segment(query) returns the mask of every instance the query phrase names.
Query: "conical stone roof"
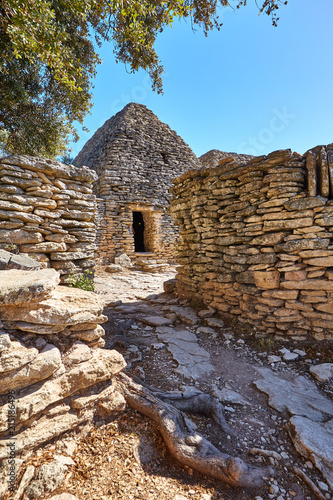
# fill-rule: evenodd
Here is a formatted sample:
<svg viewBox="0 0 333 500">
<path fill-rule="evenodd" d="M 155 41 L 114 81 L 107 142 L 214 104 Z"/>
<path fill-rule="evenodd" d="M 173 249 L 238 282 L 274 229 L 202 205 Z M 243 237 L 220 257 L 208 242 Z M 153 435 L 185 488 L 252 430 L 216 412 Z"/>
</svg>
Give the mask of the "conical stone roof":
<svg viewBox="0 0 333 500">
<path fill-rule="evenodd" d="M 179 176 L 191 169 L 199 167 L 198 159 L 181 137 L 166 124 L 161 122 L 156 115 L 145 106 L 137 103 L 130 103 L 121 111 L 105 122 L 85 145 L 75 160 L 75 165 L 80 166 L 85 165 L 95 170 L 100 178 L 96 190 L 99 195 L 106 183 L 124 184 L 129 201 L 153 201 L 168 202 L 169 198 L 168 190 L 171 184 L 171 179 Z M 146 193 L 149 184 L 149 194 Z"/>
</svg>

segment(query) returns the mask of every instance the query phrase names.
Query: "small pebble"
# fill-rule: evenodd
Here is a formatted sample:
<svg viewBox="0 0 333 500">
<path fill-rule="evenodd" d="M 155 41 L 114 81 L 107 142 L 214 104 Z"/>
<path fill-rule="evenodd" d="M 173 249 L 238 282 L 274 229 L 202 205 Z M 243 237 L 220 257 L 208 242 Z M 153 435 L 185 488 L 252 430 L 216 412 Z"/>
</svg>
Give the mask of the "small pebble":
<svg viewBox="0 0 333 500">
<path fill-rule="evenodd" d="M 327 492 L 329 491 L 328 485 L 322 482 L 323 481 L 318 481 L 318 486 L 322 491 Z"/>
<path fill-rule="evenodd" d="M 270 487 L 269 492 L 275 495 L 277 495 L 279 492 L 279 487 L 277 485 L 273 484 Z"/>
</svg>

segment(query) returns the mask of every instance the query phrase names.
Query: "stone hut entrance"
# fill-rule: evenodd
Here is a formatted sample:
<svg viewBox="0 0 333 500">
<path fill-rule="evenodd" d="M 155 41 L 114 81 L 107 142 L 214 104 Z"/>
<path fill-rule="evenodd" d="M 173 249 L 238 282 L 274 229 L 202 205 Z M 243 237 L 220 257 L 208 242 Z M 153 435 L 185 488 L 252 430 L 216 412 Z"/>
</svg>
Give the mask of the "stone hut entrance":
<svg viewBox="0 0 333 500">
<path fill-rule="evenodd" d="M 133 223 L 132 227 L 134 238 L 134 251 L 137 252 L 145 252 L 145 248 L 144 227 L 145 229 L 144 223 L 143 216 L 142 212 L 137 211 L 133 211 Z"/>
<path fill-rule="evenodd" d="M 96 215 L 97 227 L 96 252 L 99 262 L 105 264 L 113 262 L 116 255 L 124 252 L 131 258 L 140 253 L 145 253 L 144 258 L 155 258 L 172 261 L 176 253 L 175 248 L 178 237 L 178 229 L 174 224 L 171 215 L 168 211 L 170 195 L 171 179 L 200 166 L 198 160 L 187 144 L 167 125 L 161 122 L 154 113 L 141 104 L 130 103 L 121 111 L 109 119 L 105 123 L 86 144 L 74 161 L 77 166 L 87 165 L 98 173 L 98 179 L 94 188 L 98 203 L 98 211 Z"/>
</svg>

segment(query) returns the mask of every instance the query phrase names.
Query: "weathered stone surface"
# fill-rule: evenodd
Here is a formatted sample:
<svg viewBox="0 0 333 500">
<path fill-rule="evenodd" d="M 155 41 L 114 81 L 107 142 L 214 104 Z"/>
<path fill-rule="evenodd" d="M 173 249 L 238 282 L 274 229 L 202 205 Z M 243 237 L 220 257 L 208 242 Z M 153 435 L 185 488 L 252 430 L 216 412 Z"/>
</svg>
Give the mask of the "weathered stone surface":
<svg viewBox="0 0 333 500">
<path fill-rule="evenodd" d="M 316 238 L 318 239 L 302 239 L 290 241 L 276 246 L 276 250 L 280 252 L 291 253 L 297 253 L 302 250 L 324 249 L 328 247 L 330 240 L 328 239 Z"/>
<path fill-rule="evenodd" d="M 47 344 L 44 348 L 33 360 L 22 367 L 1 376 L 0 394 L 8 393 L 9 390 L 17 390 L 31 385 L 39 381 L 47 379 L 49 377 L 62 366 L 61 358 L 59 350 L 53 345 Z M 3 426 L 0 422 L 0 430 L 4 430 Z"/>
<path fill-rule="evenodd" d="M 188 308 L 176 306 L 171 306 L 170 309 L 171 312 L 175 313 L 177 318 L 184 323 L 185 323 L 192 326 L 198 323 L 199 318 L 195 312 L 192 308 Z"/>
<path fill-rule="evenodd" d="M 46 493 L 54 491 L 63 481 L 65 477 L 68 467 L 60 462 L 55 460 L 53 461 L 42 465 L 37 469 L 36 479 L 31 482 L 27 489 L 25 493 L 26 497 L 30 499 L 37 498 Z"/>
<path fill-rule="evenodd" d="M 176 289 L 177 280 L 175 279 L 171 279 L 169 280 L 168 280 L 163 283 L 164 291 L 167 293 L 174 293 Z"/>
<path fill-rule="evenodd" d="M 6 372 L 10 372 L 18 369 L 29 363 L 35 359 L 38 354 L 38 350 L 33 347 L 28 348 L 23 345 L 19 342 L 13 341 L 7 349 L 1 353 L 0 360 L 0 373 L 2 378 Z"/>
<path fill-rule="evenodd" d="M 333 265 L 333 256 L 329 256 L 327 257 L 320 257 L 309 259 L 305 259 L 304 262 L 305 263 L 308 265 L 322 267 L 332 267 Z"/>
<path fill-rule="evenodd" d="M 170 325 L 173 323 L 171 319 L 165 317 L 159 316 L 150 316 L 148 317 L 143 317 L 142 320 L 145 323 L 151 326 L 155 326 L 156 327 L 161 326 Z"/>
<path fill-rule="evenodd" d="M 333 363 L 323 363 L 318 365 L 312 366 L 309 369 L 310 373 L 315 377 L 317 381 L 322 382 L 328 382 L 333 376 Z"/>
<path fill-rule="evenodd" d="M 34 260 L 27 256 L 13 254 L 4 250 L 0 249 L 0 270 L 20 269 L 23 270 L 36 270 L 40 269 L 40 264 Z"/>
<path fill-rule="evenodd" d="M 103 300 L 98 296 L 90 292 L 75 288 L 69 288 L 62 286 L 58 286 L 51 291 L 49 297 L 37 303 L 31 303 L 30 307 L 24 306 L 18 308 L 14 306 L 8 306 L 0 309 L 1 319 L 7 321 L 24 321 L 38 324 L 53 325 L 64 325 L 62 324 L 72 325 L 82 323 L 96 322 L 96 318 L 100 316 L 104 306 Z"/>
<path fill-rule="evenodd" d="M 323 396 L 312 381 L 308 380 L 302 376 L 296 376 L 291 380 L 285 380 L 280 376 L 274 375 L 270 369 L 263 368 L 259 368 L 258 372 L 262 375 L 263 379 L 254 382 L 255 386 L 261 391 L 268 395 L 269 399 L 269 405 L 281 413 L 287 411 L 292 415 L 302 416 L 310 419 L 315 422 L 322 422 L 326 420 L 328 415 L 333 417 L 333 402 Z"/>
<path fill-rule="evenodd" d="M 207 377 L 214 371 L 214 367 L 210 362 L 210 354 L 198 345 L 196 336 L 192 333 L 186 330 L 181 331 L 168 327 L 161 327 L 156 329 L 156 332 L 160 340 L 166 343 L 168 350 L 178 364 L 178 367 L 175 369 L 178 373 L 187 378 L 197 380 Z"/>
<path fill-rule="evenodd" d="M 85 344 L 80 342 L 76 342 L 72 347 L 66 354 L 66 361 L 67 361 L 73 364 L 78 364 L 88 360 L 93 356 L 93 354 L 90 348 Z"/>
<path fill-rule="evenodd" d="M 61 243 L 51 242 L 41 242 L 43 243 L 31 244 L 26 244 L 21 246 L 21 251 L 25 253 L 37 252 L 46 253 L 65 251 L 66 251 L 67 247 L 66 243 L 62 242 Z"/>
<path fill-rule="evenodd" d="M 3 306 L 21 304 L 33 303 L 49 296 L 54 289 L 59 283 L 59 274 L 54 269 L 43 269 L 45 270 L 31 271 L 8 270 L 0 272 L 0 319 L 2 318 Z"/>
<path fill-rule="evenodd" d="M 43 237 L 41 233 L 36 231 L 26 231 L 22 229 L 17 229 L 13 231 L 4 230 L 0 230 L 0 242 L 16 244 L 26 244 L 39 243 L 43 241 Z"/>
<path fill-rule="evenodd" d="M 265 234 L 256 237 L 252 239 L 251 244 L 254 245 L 261 245 L 270 246 L 275 245 L 281 242 L 287 234 L 288 233 L 280 232 L 276 232 L 278 233 L 273 233 Z"/>
<path fill-rule="evenodd" d="M 282 281 L 279 285 L 283 288 L 289 289 L 306 290 L 322 290 L 333 291 L 333 283 L 329 281 L 317 279 L 308 279 L 303 281 Z"/>
<path fill-rule="evenodd" d="M 9 335 L 4 332 L 0 330 L 0 353 L 3 353 L 8 350 L 11 346 L 11 341 Z"/>
<path fill-rule="evenodd" d="M 124 270 L 122 266 L 118 264 L 109 264 L 105 269 L 105 271 L 112 273 L 122 272 Z"/>
<path fill-rule="evenodd" d="M 114 260 L 115 264 L 123 267 L 126 268 L 132 267 L 133 264 L 132 264 L 131 260 L 126 253 L 123 253 L 123 254 L 116 256 Z"/>
<path fill-rule="evenodd" d="M 21 397 L 16 403 L 16 423 L 19 424 L 38 414 L 50 405 L 60 401 L 74 393 L 103 381 L 108 380 L 125 368 L 126 364 L 122 355 L 115 351 L 111 351 L 100 349 L 95 349 L 90 359 L 73 366 L 70 370 L 57 378 L 46 381 L 39 389 L 30 394 L 29 392 Z M 1 408 L 0 431 L 3 432 L 6 430 L 6 423 L 5 416 L 8 409 L 6 404 Z M 43 377 L 41 366 L 38 366 L 38 377 Z"/>
<path fill-rule="evenodd" d="M 308 418 L 299 416 L 293 416 L 290 420 L 288 427 L 289 434 L 298 452 L 304 457 L 311 460 L 317 468 L 321 471 L 331 488 L 333 488 L 333 421 L 332 419 L 324 423 L 314 422 Z"/>
<path fill-rule="evenodd" d="M 311 208 L 321 207 L 325 205 L 327 200 L 324 198 L 317 196 L 309 196 L 311 197 L 301 198 L 291 199 L 284 203 L 284 208 L 291 211 L 300 210 L 313 209 Z"/>
<path fill-rule="evenodd" d="M 254 281 L 256 285 L 256 286 L 265 289 L 275 289 L 279 288 L 280 280 L 280 273 L 277 271 L 267 271 L 263 272 L 259 271 L 253 271 Z"/>
</svg>

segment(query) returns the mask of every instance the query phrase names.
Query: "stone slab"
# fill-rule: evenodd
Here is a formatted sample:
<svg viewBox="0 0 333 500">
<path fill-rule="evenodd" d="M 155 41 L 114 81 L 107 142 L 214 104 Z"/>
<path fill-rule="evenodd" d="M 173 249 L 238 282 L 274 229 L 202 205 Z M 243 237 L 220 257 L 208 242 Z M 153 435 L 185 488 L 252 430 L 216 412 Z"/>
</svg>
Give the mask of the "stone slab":
<svg viewBox="0 0 333 500">
<path fill-rule="evenodd" d="M 289 381 L 284 379 L 280 376 L 274 375 L 270 369 L 264 368 L 257 368 L 263 378 L 254 382 L 254 385 L 262 392 L 268 395 L 268 404 L 279 412 L 287 412 L 290 414 L 309 418 L 314 421 L 321 422 L 327 419 L 327 415 L 333 417 L 333 402 L 321 394 L 314 382 L 302 376 L 295 376 Z"/>
<path fill-rule="evenodd" d="M 333 487 L 333 419 L 325 423 L 314 422 L 306 417 L 295 416 L 290 419 L 288 427 L 288 431 L 296 449 L 304 457 L 311 460 L 314 464 L 322 473 L 332 489 Z"/>
<path fill-rule="evenodd" d="M 35 271 L 26 271 L 16 270 L 12 270 L 0 271 L 0 318 L 1 316 L 1 307 L 7 305 L 14 305 L 40 301 L 39 300 L 49 297 L 54 288 L 58 285 L 60 280 L 58 271 L 51 269 L 46 269 Z"/>
</svg>

